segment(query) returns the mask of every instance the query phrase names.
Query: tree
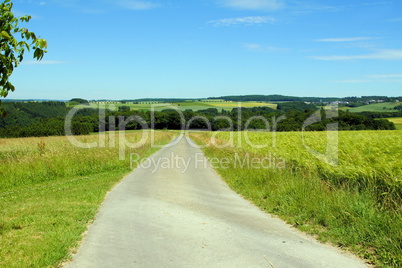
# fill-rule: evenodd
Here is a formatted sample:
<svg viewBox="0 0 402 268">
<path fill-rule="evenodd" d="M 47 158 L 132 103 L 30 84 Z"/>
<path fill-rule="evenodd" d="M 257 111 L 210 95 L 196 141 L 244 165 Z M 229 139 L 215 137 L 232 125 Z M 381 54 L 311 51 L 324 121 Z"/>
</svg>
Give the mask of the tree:
<svg viewBox="0 0 402 268">
<path fill-rule="evenodd" d="M 88 100 L 83 99 L 79 98 L 74 98 L 69 101 L 70 103 L 70 105 L 77 106 L 75 105 L 80 105 L 80 104 L 88 106 L 90 105 L 88 101 Z"/>
<path fill-rule="evenodd" d="M 12 11 L 13 3 L 9 0 L 5 0 L 0 3 L 0 97 L 7 97 L 9 91 L 13 91 L 16 89 L 9 80 L 10 77 L 14 70 L 20 63 L 23 60 L 25 51 L 31 51 L 33 48 L 33 57 L 38 60 L 41 60 L 46 52 L 47 44 L 47 40 L 38 38 L 34 32 L 30 32 L 28 29 L 19 27 L 19 23 L 22 22 L 28 23 L 32 16 L 15 17 Z M 0 109 L 1 114 L 5 112 Z"/>
</svg>

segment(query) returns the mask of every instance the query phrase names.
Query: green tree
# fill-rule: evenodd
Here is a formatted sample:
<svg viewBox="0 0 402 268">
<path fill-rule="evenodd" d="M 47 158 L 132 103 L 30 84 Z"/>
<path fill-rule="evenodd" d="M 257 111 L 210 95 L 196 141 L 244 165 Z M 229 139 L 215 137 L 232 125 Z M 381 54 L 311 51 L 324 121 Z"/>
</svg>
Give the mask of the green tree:
<svg viewBox="0 0 402 268">
<path fill-rule="evenodd" d="M 10 77 L 14 70 L 20 63 L 23 60 L 25 51 L 29 51 L 33 50 L 33 57 L 38 60 L 41 60 L 46 52 L 47 42 L 45 39 L 37 38 L 36 34 L 23 27 L 19 27 L 19 23 L 22 22 L 28 23 L 32 16 L 15 17 L 12 11 L 13 3 L 9 0 L 5 0 L 0 3 L 0 97 L 7 97 L 9 91 L 13 91 L 16 89 L 9 80 Z"/>
</svg>

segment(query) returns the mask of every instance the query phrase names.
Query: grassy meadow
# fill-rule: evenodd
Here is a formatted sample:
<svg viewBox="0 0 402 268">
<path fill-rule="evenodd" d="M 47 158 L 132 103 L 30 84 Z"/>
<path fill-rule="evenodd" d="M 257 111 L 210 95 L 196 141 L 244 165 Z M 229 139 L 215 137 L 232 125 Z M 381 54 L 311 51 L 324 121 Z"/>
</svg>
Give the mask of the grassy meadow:
<svg viewBox="0 0 402 268">
<path fill-rule="evenodd" d="M 152 106 L 156 111 L 161 111 L 165 109 L 171 109 L 172 107 L 183 111 L 190 109 L 194 111 L 202 110 L 211 108 L 215 108 L 220 111 L 225 110 L 229 111 L 239 106 L 247 108 L 258 107 L 270 107 L 276 110 L 277 104 L 268 103 L 262 102 L 243 102 L 239 103 L 235 102 L 227 102 L 220 100 L 213 100 L 209 101 L 203 100 L 205 101 L 193 101 L 173 103 L 147 102 L 134 103 L 130 102 L 126 103 L 116 102 L 106 103 L 106 105 L 112 104 L 116 107 L 127 106 L 132 110 L 151 110 Z M 95 108 L 99 108 L 99 103 L 92 102 L 89 107 Z"/>
<path fill-rule="evenodd" d="M 213 161 L 216 169 L 231 188 L 253 202 L 263 210 L 279 216 L 301 230 L 314 235 L 322 241 L 329 242 L 356 253 L 378 267 L 402 267 L 402 261 L 402 156 L 401 131 L 337 131 L 339 141 L 338 165 L 330 165 L 319 160 L 313 155 L 311 150 L 323 153 L 327 150 L 327 132 L 321 132 L 189 132 L 190 137 L 201 145 L 206 145 L 204 151 L 208 158 L 222 161 Z M 75 138 L 85 143 L 98 142 L 100 137 L 106 137 L 104 147 L 88 149 L 74 147 L 65 137 L 9 139 L 0 139 L 0 159 L 2 166 L 0 173 L 0 267 L 56 267 L 66 260 L 77 247 L 83 233 L 94 217 L 107 192 L 130 171 L 129 154 L 136 153 L 145 157 L 157 151 L 149 142 L 136 149 L 126 149 L 125 160 L 119 160 L 119 133 L 98 135 L 80 136 Z M 155 144 L 168 144 L 177 133 L 169 131 L 155 131 Z M 129 131 L 125 133 L 127 140 L 134 142 L 141 140 L 142 132 Z"/>
<path fill-rule="evenodd" d="M 390 121 L 393 122 L 398 130 L 402 130 L 402 117 L 398 117 L 400 118 L 386 118 Z"/>
<path fill-rule="evenodd" d="M 127 149 L 125 153 L 125 160 L 119 160 L 118 135 L 113 139 L 107 139 L 105 147 L 88 149 L 74 147 L 65 137 L 30 138 L 10 139 L 0 139 L 0 160 L 2 168 L 0 170 L 0 267 L 56 267 L 71 256 L 71 250 L 77 247 L 83 233 L 94 217 L 107 192 L 130 171 L 130 153 L 136 153 L 144 157 L 149 156 L 157 150 L 148 142 L 136 149 Z M 176 134 L 172 132 L 154 132 L 156 144 L 168 144 Z M 138 142 L 141 138 L 141 132 L 126 133 L 126 139 L 131 142 Z M 81 141 L 87 143 L 98 141 L 99 135 L 75 137 Z"/>
<path fill-rule="evenodd" d="M 319 239 L 352 251 L 379 267 L 402 267 L 402 156 L 401 131 L 362 131 L 348 132 L 338 132 L 339 145 L 338 166 L 331 165 L 318 160 L 308 149 L 324 153 L 327 146 L 327 132 L 311 132 L 305 133 L 297 132 L 279 133 L 253 132 L 189 133 L 190 137 L 201 145 L 208 145 L 203 149 L 209 159 L 214 159 L 214 166 L 231 188 L 253 202 L 265 211 L 279 216 L 301 230 L 314 235 Z M 257 148 L 253 145 L 266 145 L 266 148 Z M 220 162 L 223 158 L 226 162 Z"/>
<path fill-rule="evenodd" d="M 370 104 L 358 107 L 352 107 L 354 108 L 348 107 L 344 107 L 341 109 L 345 110 L 349 110 L 351 112 L 396 112 L 398 111 L 393 108 L 398 105 L 399 105 L 399 103 L 395 103 L 385 102 L 383 103 L 378 103 Z"/>
</svg>

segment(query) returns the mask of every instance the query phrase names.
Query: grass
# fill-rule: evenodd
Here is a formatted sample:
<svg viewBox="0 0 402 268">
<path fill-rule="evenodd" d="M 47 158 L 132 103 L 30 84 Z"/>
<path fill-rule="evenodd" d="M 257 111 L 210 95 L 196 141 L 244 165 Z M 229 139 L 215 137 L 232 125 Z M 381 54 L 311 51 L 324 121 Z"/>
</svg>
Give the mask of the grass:
<svg viewBox="0 0 402 268">
<path fill-rule="evenodd" d="M 170 103 L 141 103 L 137 104 L 129 103 L 122 103 L 120 102 L 112 103 L 115 107 L 128 106 L 132 110 L 151 110 L 152 106 L 156 111 L 161 111 L 165 109 L 169 109 L 173 108 L 183 110 L 190 109 L 194 111 L 202 110 L 210 108 L 216 108 L 221 111 L 222 109 L 227 110 L 231 110 L 238 107 L 239 103 L 235 102 L 215 101 L 196 101 L 198 102 L 188 101 L 190 102 Z M 277 104 L 266 103 L 258 102 L 241 102 L 240 105 L 247 108 L 256 107 L 270 107 L 276 110 Z M 99 107 L 99 103 L 91 103 L 90 107 L 95 108 Z M 105 105 L 108 107 L 109 103 Z"/>
<path fill-rule="evenodd" d="M 105 108 L 110 108 L 110 105 L 114 105 L 116 108 L 124 106 L 128 106 L 132 110 L 150 110 L 152 106 L 156 111 L 161 111 L 168 108 L 172 106 L 172 104 L 168 103 L 138 103 L 140 104 L 126 103 L 117 102 L 102 104 L 93 102 L 89 104 L 91 108 L 99 108 L 100 105 L 104 105 L 107 107 Z"/>
<path fill-rule="evenodd" d="M 82 234 L 93 219 L 106 193 L 130 171 L 129 154 L 136 153 L 145 157 L 156 151 L 149 142 L 136 149 L 127 149 L 124 160 L 119 160 L 119 154 L 118 147 L 109 147 L 110 143 L 104 148 L 83 149 L 75 147 L 68 142 L 65 137 L 50 137 L 46 138 L 0 139 L 0 160 L 2 167 L 0 174 L 0 267 L 55 267 L 70 257 L 72 249 L 77 247 Z M 155 143 L 160 144 L 166 144 L 175 136 L 175 132 L 155 132 Z M 98 140 L 98 135 L 76 137 L 82 142 L 93 142 Z M 134 142 L 141 138 L 141 133 L 127 133 L 127 140 Z"/>
<path fill-rule="evenodd" d="M 193 133 L 189 135 L 201 145 L 208 145 L 204 150 L 208 158 L 224 160 L 228 160 L 229 166 L 221 165 L 216 161 L 215 167 L 230 187 L 269 213 L 276 214 L 301 230 L 314 235 L 322 241 L 327 241 L 353 252 L 379 267 L 402 267 L 402 214 L 401 200 L 402 190 L 402 144 L 398 142 L 402 136 L 402 131 L 359 131 L 359 132 L 339 132 L 339 166 L 333 166 L 323 163 L 310 154 L 303 145 L 303 136 L 300 132 L 282 133 L 229 132 L 215 133 Z M 309 132 L 304 135 L 304 144 L 317 151 L 324 152 L 326 148 L 326 132 Z M 211 143 L 211 135 L 215 135 L 215 144 L 222 145 L 228 143 L 228 147 L 221 149 Z M 257 148 L 251 144 L 267 145 L 267 148 Z"/>
<path fill-rule="evenodd" d="M 398 117 L 400 118 L 386 118 L 390 121 L 393 122 L 398 130 L 402 130 L 402 117 Z"/>
<path fill-rule="evenodd" d="M 393 108 L 398 105 L 400 104 L 398 103 L 374 103 L 376 104 L 371 104 L 358 107 L 350 108 L 352 107 L 343 107 L 342 110 L 348 110 L 351 112 L 366 112 L 364 111 L 371 112 L 396 112 L 398 111 Z"/>
</svg>

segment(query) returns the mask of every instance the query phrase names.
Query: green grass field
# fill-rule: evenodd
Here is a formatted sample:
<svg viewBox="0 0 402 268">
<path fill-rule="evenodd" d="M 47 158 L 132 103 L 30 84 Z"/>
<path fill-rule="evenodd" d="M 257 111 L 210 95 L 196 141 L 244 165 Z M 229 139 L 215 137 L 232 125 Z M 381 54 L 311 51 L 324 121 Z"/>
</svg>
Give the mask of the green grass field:
<svg viewBox="0 0 402 268">
<path fill-rule="evenodd" d="M 402 117 L 398 118 L 386 118 L 390 121 L 393 122 L 398 130 L 402 130 Z"/>
<path fill-rule="evenodd" d="M 107 192 L 127 174 L 131 171 L 129 153 L 136 153 L 145 157 L 157 151 L 148 142 L 137 149 L 127 149 L 125 161 L 119 160 L 119 146 L 113 147 L 108 138 L 105 148 L 84 149 L 75 147 L 68 142 L 65 137 L 47 137 L 40 138 L 0 139 L 0 160 L 2 168 L 0 170 L 0 267 L 58 267 L 61 263 L 69 258 L 72 250 L 76 248 L 84 232 L 93 219 Z M 167 132 L 154 132 L 156 144 L 168 144 L 177 133 Z M 89 143 L 98 141 L 98 135 L 76 137 L 81 141 Z M 140 141 L 141 133 L 135 132 L 127 134 L 126 139 L 132 142 Z M 116 134 L 115 143 L 119 145 L 119 138 Z"/>
<path fill-rule="evenodd" d="M 371 112 L 396 112 L 398 111 L 393 108 L 398 105 L 400 104 L 398 103 L 374 103 L 376 104 L 371 104 L 353 108 L 347 107 L 343 107 L 340 109 L 344 110 L 348 110 L 351 112 L 366 112 L 364 111 Z"/>
<path fill-rule="evenodd" d="M 402 131 L 368 131 L 339 132 L 339 166 L 333 166 L 318 160 L 308 149 L 324 153 L 327 147 L 327 132 L 308 132 L 303 134 L 299 132 L 279 133 L 248 132 L 238 133 L 225 132 L 219 133 L 193 133 L 189 135 L 201 145 L 208 145 L 204 150 L 208 158 L 228 161 L 229 165 L 219 165 L 220 161 L 215 161 L 215 168 L 231 188 L 256 204 L 263 210 L 279 216 L 297 228 L 314 235 L 320 240 L 334 244 L 352 251 L 373 263 L 378 267 L 402 267 L 402 171 L 402 143 L 398 142 L 402 136 Z M 257 148 L 253 145 L 267 145 L 267 148 Z M 222 148 L 226 143 L 230 146 Z"/>
<path fill-rule="evenodd" d="M 402 136 L 402 131 L 339 131 L 339 166 L 332 166 L 318 160 L 306 148 L 323 153 L 327 148 L 325 132 L 288 132 L 273 133 L 259 132 L 197 132 L 188 134 L 201 145 L 209 145 L 204 150 L 208 158 L 230 160 L 227 167 L 216 165 L 216 169 L 231 188 L 266 211 L 279 216 L 301 230 L 312 234 L 322 241 L 326 241 L 352 251 L 379 267 L 402 267 L 402 233 L 402 144 L 398 142 Z M 79 140 L 86 143 L 95 142 L 103 135 L 109 135 L 104 148 L 85 149 L 72 146 L 64 137 L 9 139 L 0 139 L 0 159 L 2 166 L 0 172 L 0 267 L 54 267 L 68 259 L 77 247 L 82 234 L 93 219 L 106 193 L 130 171 L 128 154 L 135 153 L 145 157 L 156 151 L 148 142 L 139 148 L 126 150 L 124 161 L 119 160 L 119 134 L 106 133 L 101 135 L 79 136 Z M 166 144 L 178 133 L 169 131 L 155 131 L 156 144 Z M 141 139 L 141 132 L 131 131 L 125 134 L 132 143 Z M 253 145 L 268 145 L 265 149 Z M 212 146 L 211 141 L 221 146 Z"/>
<path fill-rule="evenodd" d="M 189 102 L 171 103 L 156 103 L 146 102 L 137 104 L 116 102 L 103 104 L 101 105 L 106 105 L 107 108 L 110 105 L 115 105 L 116 108 L 123 106 L 128 106 L 132 110 L 151 110 L 152 107 L 157 111 L 161 111 L 165 109 L 179 109 L 183 111 L 187 109 L 190 109 L 194 111 L 202 110 L 210 108 L 215 108 L 219 110 L 227 110 L 229 111 L 240 106 L 241 107 L 251 108 L 254 107 L 270 107 L 276 110 L 277 104 L 257 102 L 243 102 L 239 103 L 235 102 L 213 101 L 200 101 L 196 102 L 190 101 Z M 99 108 L 99 103 L 91 103 L 90 107 L 95 108 Z"/>
</svg>

